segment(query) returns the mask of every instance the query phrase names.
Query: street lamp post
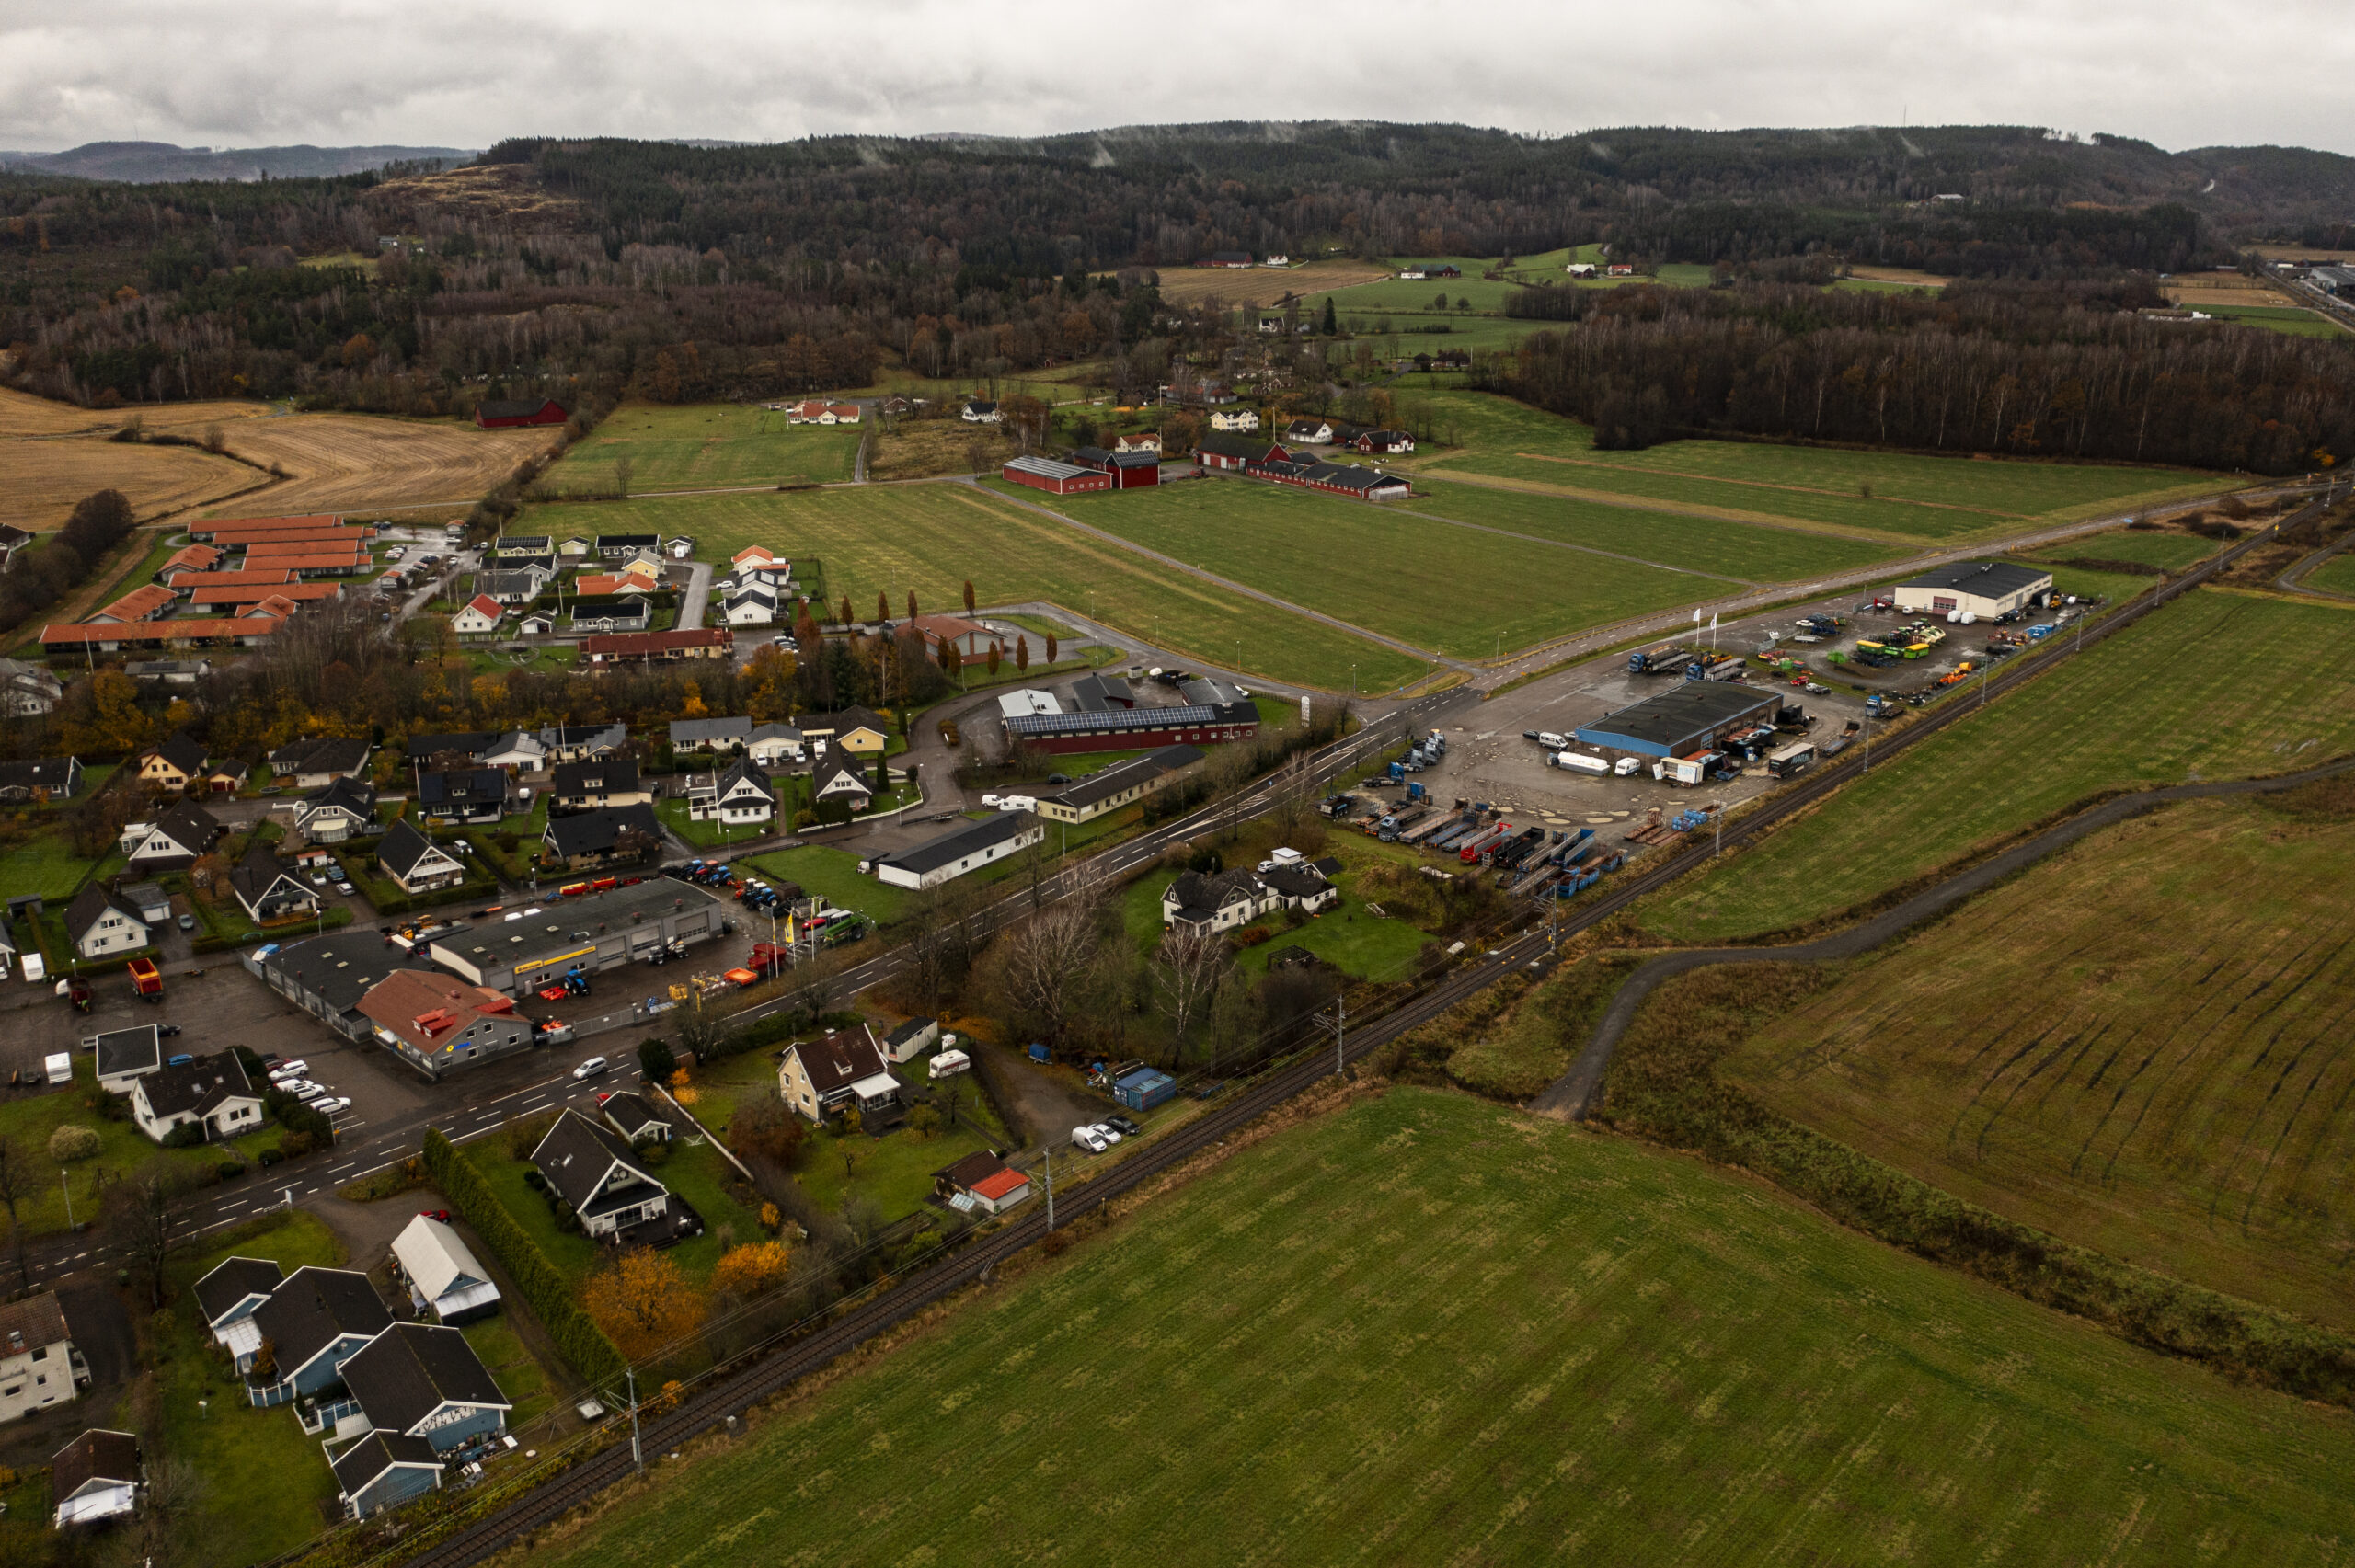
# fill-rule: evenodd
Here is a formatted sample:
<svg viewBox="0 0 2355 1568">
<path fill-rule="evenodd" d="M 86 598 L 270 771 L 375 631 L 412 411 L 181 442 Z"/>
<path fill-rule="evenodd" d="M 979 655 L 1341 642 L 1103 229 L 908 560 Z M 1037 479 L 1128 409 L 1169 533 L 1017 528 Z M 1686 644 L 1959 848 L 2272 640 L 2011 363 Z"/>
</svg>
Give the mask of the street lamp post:
<svg viewBox="0 0 2355 1568">
<path fill-rule="evenodd" d="M 69 1234 L 76 1228 L 73 1215 L 70 1192 L 70 1171 L 61 1166 L 61 1181 L 69 1219 Z"/>
</svg>

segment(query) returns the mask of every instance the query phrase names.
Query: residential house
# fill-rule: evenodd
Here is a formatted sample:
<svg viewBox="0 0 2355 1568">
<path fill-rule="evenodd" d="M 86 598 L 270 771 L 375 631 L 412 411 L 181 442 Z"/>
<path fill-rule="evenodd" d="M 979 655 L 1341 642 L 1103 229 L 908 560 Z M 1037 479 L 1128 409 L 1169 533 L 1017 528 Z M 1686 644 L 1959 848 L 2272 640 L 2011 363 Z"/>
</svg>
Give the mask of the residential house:
<svg viewBox="0 0 2355 1568">
<path fill-rule="evenodd" d="M 612 562 L 626 559 L 642 551 L 659 551 L 661 544 L 659 535 L 652 533 L 600 533 L 596 539 L 596 553 L 602 561 Z"/>
<path fill-rule="evenodd" d="M 0 1422 L 14 1421 L 42 1408 L 77 1397 L 79 1381 L 86 1379 L 56 1293 L 45 1291 L 20 1300 L 0 1304 Z"/>
<path fill-rule="evenodd" d="M 535 558 L 548 555 L 556 548 L 550 535 L 502 535 L 496 542 L 492 554 L 495 559 L 522 558 Z"/>
<path fill-rule="evenodd" d="M 1289 442 L 1308 445 L 1330 444 L 1334 435 L 1334 428 L 1330 421 L 1314 418 L 1293 419 L 1286 427 L 1284 440 Z"/>
<path fill-rule="evenodd" d="M 645 1096 L 634 1092 L 623 1091 L 602 1097 L 600 1108 L 604 1120 L 633 1149 L 647 1141 L 669 1141 L 672 1136 L 671 1122 L 658 1112 Z"/>
<path fill-rule="evenodd" d="M 532 1023 L 516 1013 L 512 997 L 438 971 L 395 968 L 360 995 L 355 1007 L 372 1038 L 419 1068 L 435 1073 L 454 1065 L 507 1054 L 528 1047 L 534 1035 Z"/>
<path fill-rule="evenodd" d="M 152 928 L 159 928 L 172 918 L 171 897 L 157 882 L 149 882 L 123 885 L 118 880 L 115 891 Z"/>
<path fill-rule="evenodd" d="M 871 863 L 878 879 L 889 885 L 911 888 L 930 888 L 1042 841 L 1045 830 L 1035 815 L 1028 811 L 1001 812 L 987 818 L 966 821 L 911 848 L 874 856 Z"/>
<path fill-rule="evenodd" d="M 247 764 L 233 759 L 210 761 L 198 776 L 198 786 L 201 793 L 219 795 L 235 795 L 245 787 L 250 773 Z"/>
<path fill-rule="evenodd" d="M 1028 1176 L 1006 1166 L 994 1152 L 977 1151 L 934 1173 L 936 1195 L 953 1207 L 994 1215 L 1023 1202 L 1031 1195 Z"/>
<path fill-rule="evenodd" d="M 1162 440 L 1157 430 L 1145 430 L 1139 432 L 1117 435 L 1112 451 L 1119 453 L 1150 452 L 1158 454 L 1162 450 Z"/>
<path fill-rule="evenodd" d="M 1001 635 L 982 624 L 959 616 L 944 614 L 919 615 L 908 624 L 923 637 L 926 655 L 937 662 L 943 646 L 953 646 L 962 657 L 970 660 L 985 658 L 989 647 L 1003 641 Z"/>
<path fill-rule="evenodd" d="M 194 1297 L 215 1343 L 231 1351 L 240 1374 L 248 1370 L 260 1345 L 260 1333 L 251 1322 L 252 1313 L 277 1290 L 284 1276 L 281 1265 L 274 1261 L 243 1256 L 230 1256 L 201 1278 L 193 1288 Z"/>
<path fill-rule="evenodd" d="M 141 783 L 167 793 L 183 794 L 201 779 L 206 760 L 204 748 L 182 731 L 176 731 L 160 743 L 143 750 L 135 756 L 136 776 Z"/>
<path fill-rule="evenodd" d="M 412 1305 L 421 1311 L 430 1310 L 438 1323 L 452 1327 L 492 1314 L 501 1297 L 487 1271 L 448 1223 L 421 1213 L 411 1219 L 391 1244 L 400 1277 L 408 1287 Z"/>
<path fill-rule="evenodd" d="M 1281 907 L 1315 914 L 1339 902 L 1340 892 L 1315 864 L 1305 862 L 1275 866 L 1258 875 L 1263 886 L 1275 896 Z"/>
<path fill-rule="evenodd" d="M 665 1185 L 639 1165 L 630 1150 L 611 1132 L 568 1107 L 529 1158 L 553 1191 L 570 1207 L 592 1239 L 612 1238 L 629 1227 L 666 1216 L 673 1198 Z"/>
<path fill-rule="evenodd" d="M 1044 818 L 1074 826 L 1129 805 L 1159 789 L 1206 754 L 1197 746 L 1179 744 L 1158 748 L 1142 756 L 1107 767 L 1038 798 L 1038 813 Z"/>
<path fill-rule="evenodd" d="M 636 805 L 551 817 L 542 839 L 547 853 L 569 869 L 579 871 L 661 852 L 663 830 L 650 805 Z"/>
<path fill-rule="evenodd" d="M 308 1265 L 295 1270 L 249 1314 L 257 1347 L 266 1344 L 272 1351 L 265 1365 L 258 1357 L 245 1373 L 249 1402 L 256 1406 L 273 1407 L 339 1384 L 344 1365 L 393 1322 L 392 1319 L 365 1273 Z"/>
<path fill-rule="evenodd" d="M 273 777 L 291 780 L 299 789 L 321 788 L 341 778 L 357 778 L 365 773 L 373 750 L 372 742 L 363 738 L 322 737 L 299 739 L 272 750 L 268 760 Z"/>
<path fill-rule="evenodd" d="M 106 1031 L 85 1042 L 94 1049 L 94 1070 L 100 1088 L 109 1093 L 127 1094 L 136 1078 L 160 1070 L 164 1061 L 159 1026 L 150 1024 Z"/>
<path fill-rule="evenodd" d="M 0 716 L 14 717 L 41 716 L 53 711 L 62 695 L 63 682 L 45 666 L 13 658 L 0 658 Z"/>
<path fill-rule="evenodd" d="M 693 558 L 696 546 L 695 540 L 691 536 L 675 536 L 663 542 L 662 553 L 672 561 L 686 561 Z"/>
<path fill-rule="evenodd" d="M 441 1487 L 446 1466 L 427 1440 L 373 1429 L 329 1462 L 348 1517 L 361 1521 L 387 1507 L 396 1505 Z"/>
<path fill-rule="evenodd" d="M 778 793 L 764 770 L 748 758 L 738 758 L 725 769 L 700 778 L 691 777 L 684 791 L 691 821 L 716 820 L 728 825 L 752 825 L 772 822 L 777 815 Z"/>
<path fill-rule="evenodd" d="M 723 619 L 729 626 L 756 626 L 775 624 L 777 614 L 777 598 L 774 591 L 764 587 L 752 586 L 738 589 L 726 596 L 723 607 Z"/>
<path fill-rule="evenodd" d="M 909 1019 L 897 1026 L 885 1038 L 883 1046 L 885 1057 L 894 1065 L 904 1065 L 938 1042 L 941 1033 L 938 1019 L 930 1017 Z"/>
<path fill-rule="evenodd" d="M 418 830 L 406 818 L 393 822 L 378 846 L 377 864 L 386 876 L 410 897 L 454 887 L 465 881 L 465 865 Z"/>
<path fill-rule="evenodd" d="M 152 929 L 130 902 L 96 882 L 86 883 L 72 902 L 65 916 L 65 937 L 78 958 L 90 959 L 138 951 L 153 944 Z"/>
<path fill-rule="evenodd" d="M 1261 421 L 1258 413 L 1255 409 L 1238 407 L 1213 411 L 1207 417 L 1211 429 L 1215 432 L 1231 434 L 1253 432 L 1259 429 Z"/>
<path fill-rule="evenodd" d="M 535 565 L 523 569 L 489 571 L 478 574 L 476 580 L 478 598 L 488 598 L 505 607 L 518 607 L 528 604 L 546 589 L 552 578 Z"/>
<path fill-rule="evenodd" d="M 580 645 L 581 653 L 591 666 L 703 658 L 727 660 L 734 658 L 735 635 L 725 627 L 700 627 L 689 629 L 588 636 Z"/>
<path fill-rule="evenodd" d="M 56 1453 L 50 1466 L 53 1524 L 59 1529 L 132 1516 L 136 1511 L 144 1476 L 138 1439 L 134 1435 L 110 1429 L 87 1429 Z"/>
<path fill-rule="evenodd" d="M 741 751 L 749 742 L 753 726 L 750 717 L 712 717 L 673 720 L 669 725 L 669 740 L 674 755 L 696 753 Z"/>
<path fill-rule="evenodd" d="M 578 536 L 570 536 L 557 544 L 556 554 L 569 560 L 583 559 L 592 553 L 593 547 L 590 540 Z"/>
<path fill-rule="evenodd" d="M 220 823 L 200 806 L 185 801 L 170 806 L 152 820 L 125 825 L 119 841 L 127 860 L 133 868 L 144 871 L 183 868 L 208 851 L 224 830 Z"/>
<path fill-rule="evenodd" d="M 1002 417 L 997 404 L 994 401 L 969 398 L 960 406 L 959 417 L 964 422 L 979 424 L 999 424 Z"/>
<path fill-rule="evenodd" d="M 782 765 L 802 763 L 806 759 L 806 738 L 796 726 L 781 723 L 764 723 L 754 727 L 746 743 L 745 755 L 773 772 Z"/>
<path fill-rule="evenodd" d="M 834 1032 L 816 1041 L 792 1043 L 778 1057 L 779 1094 L 788 1106 L 814 1123 L 822 1124 L 854 1108 L 860 1114 L 862 1126 L 870 1131 L 897 1122 L 905 1115 L 900 1101 L 900 1089 L 868 1025 L 862 1024 L 855 1028 Z"/>
<path fill-rule="evenodd" d="M 874 792 L 866 771 L 855 759 L 838 754 L 826 757 L 818 763 L 813 775 L 813 800 L 817 803 L 840 802 L 847 806 L 854 816 L 865 811 L 872 800 Z"/>
<path fill-rule="evenodd" d="M 442 823 L 494 824 L 504 815 L 512 778 L 499 767 L 441 770 L 419 773 L 412 799 L 412 813 L 424 820 Z"/>
<path fill-rule="evenodd" d="M 651 618 L 649 600 L 638 597 L 627 597 L 615 601 L 609 601 L 584 610 L 579 601 L 574 601 L 570 612 L 570 627 L 592 640 L 606 636 L 626 636 L 646 633 Z"/>
<path fill-rule="evenodd" d="M 511 1405 L 463 1333 L 455 1327 L 396 1322 L 342 1364 L 343 1381 L 374 1434 L 423 1440 L 438 1459 L 503 1432 Z"/>
<path fill-rule="evenodd" d="M 576 578 L 573 587 L 578 599 L 602 599 L 630 595 L 642 596 L 653 593 L 659 588 L 659 577 L 637 571 L 624 571 L 610 573 L 582 574 Z"/>
<path fill-rule="evenodd" d="M 620 753 L 628 744 L 627 727 L 621 724 L 546 727 L 536 733 L 546 750 L 547 761 L 552 763 L 576 762 L 600 760 Z"/>
<path fill-rule="evenodd" d="M 555 615 L 544 612 L 535 612 L 526 616 L 518 625 L 518 635 L 524 636 L 544 636 L 553 635 L 558 622 Z"/>
<path fill-rule="evenodd" d="M 452 617 L 450 624 L 453 631 L 460 635 L 485 635 L 497 631 L 505 612 L 504 605 L 498 600 L 479 593 Z"/>
<path fill-rule="evenodd" d="M 484 752 L 500 737 L 490 732 L 456 732 L 418 735 L 410 740 L 407 749 L 407 759 L 412 765 L 441 766 L 482 762 Z"/>
<path fill-rule="evenodd" d="M 316 889 L 298 877 L 280 860 L 270 843 L 256 836 L 243 858 L 228 876 L 232 890 L 254 923 L 262 925 L 294 917 L 315 915 L 319 908 Z"/>
<path fill-rule="evenodd" d="M 1288 255 L 1279 253 L 1270 253 L 1260 259 L 1259 266 L 1267 268 L 1284 268 L 1290 265 Z"/>
<path fill-rule="evenodd" d="M 137 1078 L 130 1093 L 133 1120 L 151 1139 L 161 1144 L 178 1127 L 201 1127 L 205 1141 L 224 1141 L 261 1127 L 263 1095 L 251 1084 L 241 1060 L 233 1049 L 183 1060 L 167 1061 L 158 1071 Z"/>
<path fill-rule="evenodd" d="M 210 674 L 213 667 L 209 659 L 156 658 L 127 660 L 122 667 L 123 672 L 143 684 L 157 684 L 177 688 L 193 687 L 200 679 Z"/>
<path fill-rule="evenodd" d="M 599 760 L 560 763 L 554 769 L 548 795 L 550 810 L 576 811 L 650 803 L 653 792 L 641 784 L 636 761 L 625 758 L 605 758 Z"/>
<path fill-rule="evenodd" d="M 548 746 L 539 734 L 532 731 L 512 730 L 497 737 L 482 749 L 477 760 L 483 768 L 532 773 L 542 771 L 547 764 Z"/>
<path fill-rule="evenodd" d="M 0 802 L 19 803 L 68 799 L 79 791 L 83 770 L 76 757 L 67 757 L 0 761 Z"/>
<path fill-rule="evenodd" d="M 377 794 L 374 786 L 351 777 L 341 777 L 304 796 L 295 809 L 295 828 L 309 844 L 339 843 L 365 833 L 374 826 Z"/>
<path fill-rule="evenodd" d="M 1189 872 L 1182 874 L 1165 891 L 1161 903 L 1165 925 L 1215 933 L 1235 929 L 1277 908 L 1281 899 L 1250 870 L 1239 869 L 1216 874 Z"/>
<path fill-rule="evenodd" d="M 814 713 L 802 715 L 795 722 L 807 742 L 820 743 L 819 751 L 840 750 L 864 758 L 883 754 L 888 745 L 888 727 L 881 716 L 863 707 L 854 706 L 836 713 Z"/>
</svg>

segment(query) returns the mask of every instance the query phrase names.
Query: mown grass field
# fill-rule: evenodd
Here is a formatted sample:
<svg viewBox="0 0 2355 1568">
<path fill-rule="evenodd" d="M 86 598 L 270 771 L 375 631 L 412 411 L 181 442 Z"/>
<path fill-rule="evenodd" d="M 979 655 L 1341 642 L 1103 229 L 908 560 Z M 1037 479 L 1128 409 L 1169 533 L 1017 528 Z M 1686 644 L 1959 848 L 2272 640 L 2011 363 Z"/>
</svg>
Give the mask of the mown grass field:
<svg viewBox="0 0 2355 1568">
<path fill-rule="evenodd" d="M 2302 580 L 2303 584 L 2342 594 L 2355 594 L 2355 553 L 2342 553 L 2310 571 Z"/>
<path fill-rule="evenodd" d="M 2219 482 L 2182 470 L 1991 461 L 1727 441 L 1684 441 L 1632 452 L 1595 451 L 1589 428 L 1491 395 L 1441 391 L 1430 395 L 1442 446 L 1426 447 L 1417 461 L 1425 471 L 1458 471 L 1867 531 L 1900 540 L 1945 542 L 2019 532 L 2041 521 L 2064 521 L 2146 498 L 2214 489 Z"/>
<path fill-rule="evenodd" d="M 2192 307 L 2207 315 L 2240 325 L 2258 326 L 2288 335 L 2337 338 L 2349 336 L 2346 327 L 2315 311 L 2287 305 L 2244 305 L 2200 303 Z"/>
<path fill-rule="evenodd" d="M 1396 1089 L 1254 1146 L 1071 1253 L 972 1299 L 916 1341 L 675 1467 L 587 1524 L 533 1549 L 534 1562 L 584 1568 L 747 1561 L 857 1564 L 1060 1560 L 1148 1563 L 1506 1562 L 1560 1556 L 1610 1563 L 1958 1562 L 2003 1565 L 2145 1561 L 2345 1562 L 2355 1530 L 2355 1423 L 2130 1346 L 1830 1225 L 1763 1191 L 1678 1158 L 1440 1093 Z"/>
<path fill-rule="evenodd" d="M 724 558 L 750 543 L 822 559 L 829 593 L 869 604 L 879 589 L 899 604 L 911 588 L 927 610 L 954 607 L 970 579 L 982 604 L 1047 600 L 1206 661 L 1231 661 L 1239 635 L 1251 670 L 1288 681 L 1346 692 L 1354 664 L 1361 691 L 1386 690 L 1429 672 L 1427 666 L 1391 648 L 1190 578 L 1016 505 L 998 494 L 971 486 L 928 484 L 531 508 L 522 527 L 561 533 L 643 528 L 695 536 L 705 559 Z"/>
<path fill-rule="evenodd" d="M 1884 949 L 1726 1058 L 1719 1070 L 1784 1113 L 1956 1195 L 2114 1256 L 2348 1330 L 2355 1321 L 2342 1270 L 2355 1238 L 2355 1211 L 2342 1189 L 2355 1142 L 2355 917 L 2344 904 L 2344 867 L 2355 863 L 2355 818 L 2221 798 L 2183 804 L 2107 830 L 1979 898 L 1934 928 Z"/>
<path fill-rule="evenodd" d="M 1400 515 L 1389 509 L 1252 481 L 1213 479 L 1125 492 L 1042 499 L 1067 515 L 1121 538 L 1367 629 L 1451 654 L 1488 656 L 1637 613 L 1708 597 L 1727 586 L 1720 580 L 1583 551 L 1561 549 Z M 1252 636 L 1246 631 L 1242 658 L 1253 663 Z"/>
<path fill-rule="evenodd" d="M 2103 790 L 2286 772 L 2355 750 L 2355 692 L 2334 661 L 2313 654 L 2346 636 L 2346 612 L 2336 608 L 2200 589 L 1857 780 L 1822 806 L 1649 902 L 1639 918 L 1645 929 L 1676 941 L 1699 943 L 1763 934 L 1832 915 L 1917 878 Z"/>
<path fill-rule="evenodd" d="M 634 492 L 803 481 L 824 483 L 851 478 L 862 427 L 788 426 L 785 416 L 752 405 L 675 405 L 624 404 L 543 476 L 542 485 L 552 493 L 611 490 L 622 458 L 632 464 L 628 486 Z"/>
<path fill-rule="evenodd" d="M 2196 534 L 2168 532 L 2141 532 L 2120 529 L 2083 536 L 2034 552 L 2032 557 L 2040 560 L 2084 559 L 2130 561 L 2177 571 L 2195 564 L 2225 548 L 2225 542 L 2211 540 Z"/>
<path fill-rule="evenodd" d="M 1906 555 L 1905 547 L 1890 544 L 1479 486 L 1427 482 L 1431 494 L 1405 502 L 1405 509 L 1548 538 L 1592 549 L 1630 555 L 1662 566 L 1757 582 L 1791 580 L 1857 568 Z"/>
<path fill-rule="evenodd" d="M 1450 313 L 1354 313 L 1337 303 L 1338 322 L 1347 330 L 1354 319 L 1365 327 L 1360 341 L 1372 341 L 1377 355 L 1383 361 L 1446 349 L 1491 350 L 1508 348 L 1546 324 L 1496 315 Z"/>
</svg>

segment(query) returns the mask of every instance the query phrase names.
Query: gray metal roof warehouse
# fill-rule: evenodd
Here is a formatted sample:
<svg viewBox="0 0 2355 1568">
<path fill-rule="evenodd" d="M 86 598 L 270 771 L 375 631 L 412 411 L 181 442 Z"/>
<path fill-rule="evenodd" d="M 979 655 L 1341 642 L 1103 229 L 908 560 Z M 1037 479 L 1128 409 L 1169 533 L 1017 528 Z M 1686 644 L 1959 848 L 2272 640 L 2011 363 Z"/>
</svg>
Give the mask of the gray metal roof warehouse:
<svg viewBox="0 0 2355 1568">
<path fill-rule="evenodd" d="M 304 940 L 283 945 L 271 944 L 244 957 L 245 967 L 272 988 L 350 1039 L 366 1038 L 369 1025 L 356 1012 L 362 996 L 395 968 L 404 967 L 404 956 L 377 931 L 370 929 Z"/>
<path fill-rule="evenodd" d="M 639 885 L 571 898 L 551 898 L 542 907 L 506 913 L 470 931 L 434 941 L 430 949 L 432 959 L 463 978 L 494 990 L 521 995 L 576 970 L 587 974 L 645 959 L 670 944 L 717 936 L 726 908 L 698 887 L 671 878 L 654 878 Z"/>
<path fill-rule="evenodd" d="M 1784 701 L 1778 692 L 1756 691 L 1736 683 L 1714 681 L 1689 681 L 1616 711 L 1573 732 L 1579 742 L 1626 753 L 1655 758 L 1684 755 L 1709 747 L 1729 730 L 1759 723 L 1771 723 Z"/>
</svg>

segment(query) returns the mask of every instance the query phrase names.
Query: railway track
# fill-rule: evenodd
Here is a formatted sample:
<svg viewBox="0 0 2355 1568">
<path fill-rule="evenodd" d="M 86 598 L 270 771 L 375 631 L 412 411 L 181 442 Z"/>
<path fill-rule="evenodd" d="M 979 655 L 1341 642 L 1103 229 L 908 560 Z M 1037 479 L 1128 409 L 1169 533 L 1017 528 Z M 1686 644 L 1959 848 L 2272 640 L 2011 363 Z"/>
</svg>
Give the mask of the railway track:
<svg viewBox="0 0 2355 1568">
<path fill-rule="evenodd" d="M 1003 1230 L 904 1278 L 897 1287 L 787 1346 L 720 1370 L 706 1389 L 642 1427 L 641 1449 L 658 1456 L 707 1433 L 982 1277 L 995 1266 L 1045 1238 L 1049 1228 L 1042 1206 Z M 1547 930 L 1533 925 L 1491 951 L 1362 1022 L 1335 1056 L 1356 1061 L 1551 951 L 1553 941 L 1604 921 L 1714 858 L 1715 844 L 1696 844 L 1616 882 L 1608 894 Z M 1266 1070 L 1218 1106 L 1056 1198 L 1058 1222 L 1083 1217 L 1214 1147 L 1337 1070 L 1340 1062 L 1315 1048 Z M 637 1467 L 627 1448 L 617 1443 L 571 1466 L 477 1523 L 411 1554 L 397 1546 L 371 1561 L 381 1568 L 398 1562 L 420 1568 L 467 1568 L 560 1518 L 630 1476 Z M 2098 622 L 2020 658 L 1987 678 L 1987 697 L 2013 690 L 2107 639 L 2201 583 L 2271 536 L 2261 531 Z M 1744 843 L 1867 772 L 1870 755 L 1859 752 L 1817 773 L 1724 829 L 1723 841 Z M 1983 698 L 1960 698 L 1941 704 L 1878 745 L 1885 761 L 1943 731 L 1982 705 Z M 1151 836 L 1155 846 L 1205 825 L 1191 818 Z M 2319 500 L 2283 521 L 2290 526 L 2322 508 Z M 1391 716 L 1410 719 L 1430 710 L 1419 704 Z M 1003 907 L 984 913 L 993 922 L 1006 917 Z M 1327 752 L 1345 755 L 1359 749 L 1344 745 Z"/>
</svg>

